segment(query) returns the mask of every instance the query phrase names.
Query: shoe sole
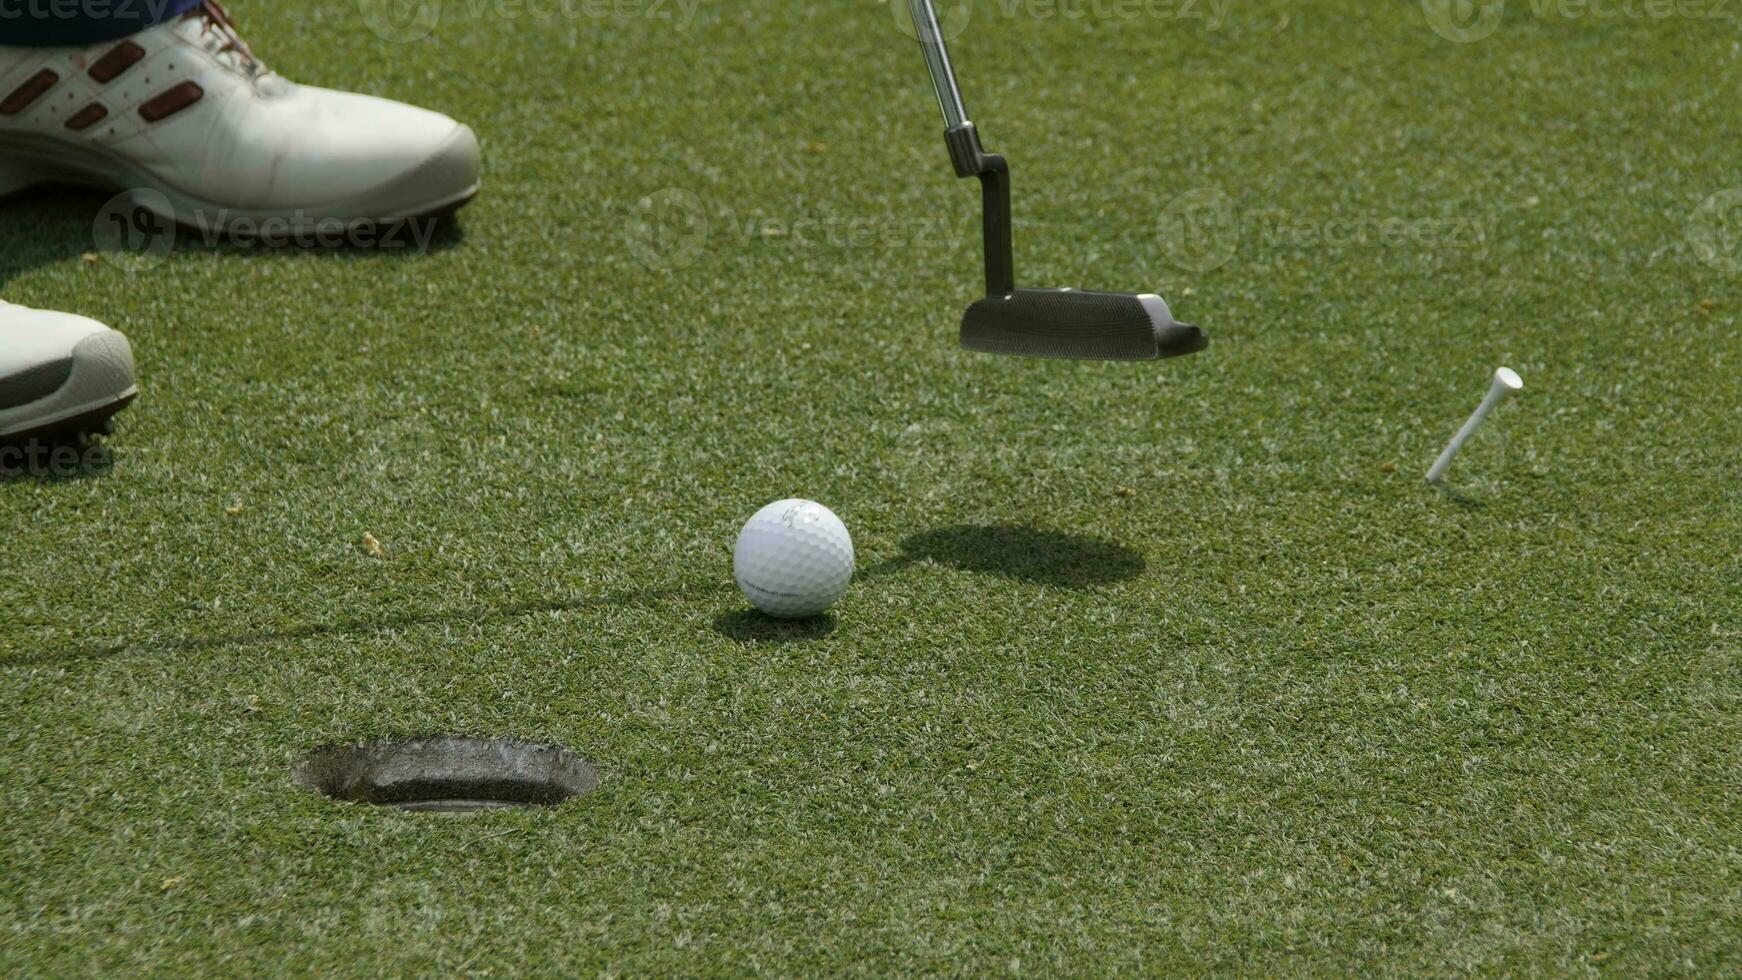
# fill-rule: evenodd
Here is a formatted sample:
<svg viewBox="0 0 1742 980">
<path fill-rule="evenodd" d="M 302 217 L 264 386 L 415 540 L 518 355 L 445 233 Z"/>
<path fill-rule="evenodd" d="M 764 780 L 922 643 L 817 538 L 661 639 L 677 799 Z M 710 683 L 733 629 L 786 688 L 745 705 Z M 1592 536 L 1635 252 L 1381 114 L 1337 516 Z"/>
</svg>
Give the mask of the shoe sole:
<svg viewBox="0 0 1742 980">
<path fill-rule="evenodd" d="M 350 230 L 382 222 L 451 214 L 478 194 L 479 151 L 475 135 L 463 125 L 424 162 L 384 184 L 344 199 L 289 209 L 260 209 L 221 204 L 166 182 L 106 150 L 68 144 L 49 137 L 10 134 L 0 152 L 0 198 L 43 184 L 74 184 L 112 191 L 151 190 L 163 196 L 135 195 L 136 202 L 169 222 L 204 232 L 227 232 L 242 222 L 257 228 L 269 221 L 297 235 L 320 231 L 337 221 Z"/>
<path fill-rule="evenodd" d="M 10 441 L 58 433 L 80 434 L 104 431 L 109 419 L 128 405 L 138 394 L 131 346 L 124 335 L 115 331 L 105 331 L 80 340 L 73 348 L 71 369 L 66 379 L 54 393 L 19 407 L 0 411 L 0 440 Z"/>
</svg>

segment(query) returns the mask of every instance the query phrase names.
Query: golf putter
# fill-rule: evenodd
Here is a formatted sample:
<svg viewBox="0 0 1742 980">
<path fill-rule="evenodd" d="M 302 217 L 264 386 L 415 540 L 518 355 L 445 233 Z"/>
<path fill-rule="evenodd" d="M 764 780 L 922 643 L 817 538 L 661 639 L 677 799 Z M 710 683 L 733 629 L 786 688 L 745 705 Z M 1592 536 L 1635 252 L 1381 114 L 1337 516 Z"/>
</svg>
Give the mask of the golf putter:
<svg viewBox="0 0 1742 980">
<path fill-rule="evenodd" d="M 945 140 L 957 176 L 978 177 L 981 183 L 987 296 L 968 307 L 961 324 L 960 341 L 963 348 L 988 353 L 1034 357 L 1127 361 L 1179 356 L 1205 349 L 1208 339 L 1197 326 L 1176 322 L 1160 295 L 1052 289 L 1016 288 L 1013 265 L 1009 171 L 1003 156 L 985 153 L 976 128 L 967 116 L 932 0 L 907 0 L 946 127 Z"/>
</svg>

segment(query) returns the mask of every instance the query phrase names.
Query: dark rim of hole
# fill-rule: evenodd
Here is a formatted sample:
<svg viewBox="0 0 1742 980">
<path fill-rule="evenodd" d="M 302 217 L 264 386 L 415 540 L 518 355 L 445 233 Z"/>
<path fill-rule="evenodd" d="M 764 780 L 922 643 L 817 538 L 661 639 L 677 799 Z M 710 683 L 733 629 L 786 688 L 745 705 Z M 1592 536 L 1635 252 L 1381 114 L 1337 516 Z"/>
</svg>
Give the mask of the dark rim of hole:
<svg viewBox="0 0 1742 980">
<path fill-rule="evenodd" d="M 314 750 L 295 766 L 294 782 L 334 799 L 429 812 L 465 812 L 558 804 L 595 789 L 599 780 L 593 765 L 561 746 L 511 740 L 445 736 L 407 740 L 325 746 Z"/>
</svg>

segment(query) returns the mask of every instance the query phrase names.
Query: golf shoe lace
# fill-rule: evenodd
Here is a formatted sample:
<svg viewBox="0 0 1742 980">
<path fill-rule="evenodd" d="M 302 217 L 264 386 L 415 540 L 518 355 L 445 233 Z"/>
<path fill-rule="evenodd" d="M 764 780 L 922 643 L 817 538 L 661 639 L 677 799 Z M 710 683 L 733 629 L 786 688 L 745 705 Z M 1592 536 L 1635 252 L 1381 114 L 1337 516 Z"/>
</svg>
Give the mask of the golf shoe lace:
<svg viewBox="0 0 1742 980">
<path fill-rule="evenodd" d="M 240 34 L 226 9 L 216 0 L 204 0 L 201 7 L 188 16 L 200 19 L 200 42 L 222 63 L 252 80 L 258 80 L 271 73 L 252 51 Z"/>
</svg>

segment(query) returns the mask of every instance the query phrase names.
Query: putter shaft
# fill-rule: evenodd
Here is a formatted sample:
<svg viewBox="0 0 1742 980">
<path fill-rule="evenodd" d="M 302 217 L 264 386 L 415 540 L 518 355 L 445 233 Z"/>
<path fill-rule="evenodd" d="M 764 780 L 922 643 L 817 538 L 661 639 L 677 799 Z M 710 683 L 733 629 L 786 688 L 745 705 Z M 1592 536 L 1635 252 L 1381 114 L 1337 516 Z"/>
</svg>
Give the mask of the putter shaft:
<svg viewBox="0 0 1742 980">
<path fill-rule="evenodd" d="M 936 96 L 947 130 L 957 130 L 968 123 L 967 113 L 949 57 L 938 18 L 931 0 L 907 0 L 922 51 L 933 83 Z"/>
</svg>

